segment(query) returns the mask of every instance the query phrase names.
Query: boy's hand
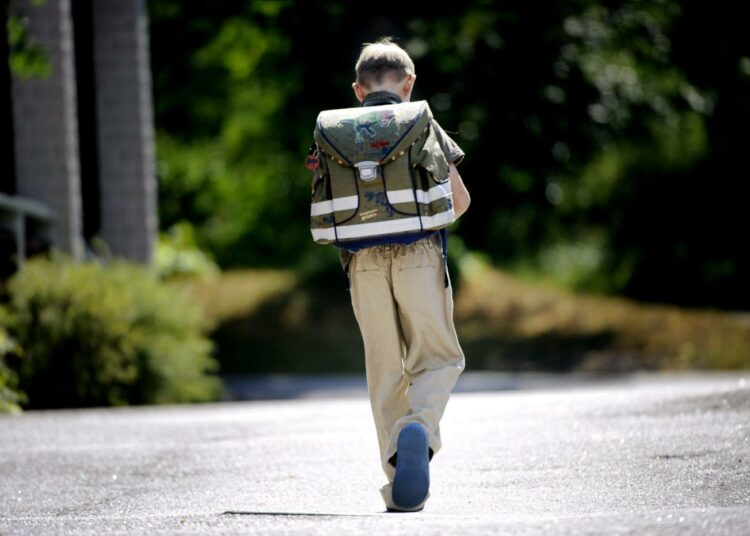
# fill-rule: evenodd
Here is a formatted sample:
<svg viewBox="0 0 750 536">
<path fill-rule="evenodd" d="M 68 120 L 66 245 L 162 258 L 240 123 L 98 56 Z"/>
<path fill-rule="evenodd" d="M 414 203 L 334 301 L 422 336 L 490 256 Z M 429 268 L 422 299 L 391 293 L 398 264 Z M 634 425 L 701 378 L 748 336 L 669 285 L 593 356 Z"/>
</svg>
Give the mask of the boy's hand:
<svg viewBox="0 0 750 536">
<path fill-rule="evenodd" d="M 471 200 L 469 193 L 464 184 L 455 164 L 451 163 L 450 166 L 450 177 L 456 220 L 468 209 Z"/>
</svg>

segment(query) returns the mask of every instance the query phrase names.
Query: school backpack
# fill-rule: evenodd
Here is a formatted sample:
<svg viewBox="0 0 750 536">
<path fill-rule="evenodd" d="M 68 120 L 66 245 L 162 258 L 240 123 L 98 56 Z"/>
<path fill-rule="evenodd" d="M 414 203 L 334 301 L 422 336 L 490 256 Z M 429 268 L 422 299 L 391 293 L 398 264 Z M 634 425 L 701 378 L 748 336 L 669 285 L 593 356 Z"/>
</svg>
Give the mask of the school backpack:
<svg viewBox="0 0 750 536">
<path fill-rule="evenodd" d="M 333 243 L 345 245 L 347 241 L 440 229 L 455 221 L 448 163 L 432 127 L 432 113 L 426 101 L 393 104 L 323 111 L 319 114 L 314 132 L 315 143 L 308 158 L 307 165 L 312 171 L 311 232 L 315 242 L 323 244 Z"/>
</svg>

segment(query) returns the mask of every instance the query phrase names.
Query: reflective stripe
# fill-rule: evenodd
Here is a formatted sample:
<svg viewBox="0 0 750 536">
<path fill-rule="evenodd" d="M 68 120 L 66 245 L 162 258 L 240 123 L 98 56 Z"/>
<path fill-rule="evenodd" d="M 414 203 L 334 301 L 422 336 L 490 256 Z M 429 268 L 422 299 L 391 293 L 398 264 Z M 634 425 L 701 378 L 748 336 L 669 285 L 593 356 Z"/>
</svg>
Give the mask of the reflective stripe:
<svg viewBox="0 0 750 536">
<path fill-rule="evenodd" d="M 435 228 L 447 225 L 454 221 L 455 213 L 452 209 L 432 216 L 425 216 L 421 218 L 422 223 L 420 227 L 420 217 L 414 217 L 388 221 L 336 226 L 335 232 L 333 227 L 310 229 L 314 240 L 335 240 L 338 236 L 339 240 L 346 239 L 361 238 L 379 235 L 385 235 L 404 232 Z"/>
<path fill-rule="evenodd" d="M 438 199 L 444 198 L 451 194 L 450 180 L 445 183 L 434 187 L 427 191 L 416 189 L 416 196 L 419 203 L 428 204 Z M 388 200 L 391 204 L 409 202 L 413 202 L 414 198 L 414 190 L 410 189 L 404 189 L 387 192 Z"/>
<path fill-rule="evenodd" d="M 358 206 L 359 200 L 358 196 L 354 195 L 330 200 L 313 203 L 311 205 L 311 216 L 316 216 L 333 213 L 334 211 L 338 211 L 356 209 Z"/>
<path fill-rule="evenodd" d="M 358 205 L 358 196 L 354 195 L 315 203 L 311 203 L 311 216 L 318 216 L 339 211 L 356 209 Z M 416 196 L 418 201 L 423 204 L 428 204 L 436 200 L 449 196 L 451 193 L 451 186 L 449 181 L 444 184 L 436 185 L 428 191 L 416 190 Z M 402 189 L 387 192 L 388 201 L 392 204 L 410 202 L 414 201 L 414 194 L 412 189 Z"/>
</svg>

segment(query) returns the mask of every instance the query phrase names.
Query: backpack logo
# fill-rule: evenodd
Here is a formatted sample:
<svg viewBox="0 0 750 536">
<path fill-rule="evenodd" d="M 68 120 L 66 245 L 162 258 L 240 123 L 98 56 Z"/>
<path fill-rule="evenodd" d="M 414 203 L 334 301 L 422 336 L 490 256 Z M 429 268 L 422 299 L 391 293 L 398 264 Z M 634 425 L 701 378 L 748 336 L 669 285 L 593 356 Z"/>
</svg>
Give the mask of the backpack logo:
<svg viewBox="0 0 750 536">
<path fill-rule="evenodd" d="M 339 125 L 349 125 L 355 130 L 355 142 L 359 144 L 365 141 L 364 134 L 371 139 L 376 138 L 377 134 L 375 127 L 386 128 L 395 120 L 395 113 L 391 110 L 383 110 L 381 111 L 375 111 L 364 114 L 354 119 L 343 119 L 339 121 Z"/>
</svg>

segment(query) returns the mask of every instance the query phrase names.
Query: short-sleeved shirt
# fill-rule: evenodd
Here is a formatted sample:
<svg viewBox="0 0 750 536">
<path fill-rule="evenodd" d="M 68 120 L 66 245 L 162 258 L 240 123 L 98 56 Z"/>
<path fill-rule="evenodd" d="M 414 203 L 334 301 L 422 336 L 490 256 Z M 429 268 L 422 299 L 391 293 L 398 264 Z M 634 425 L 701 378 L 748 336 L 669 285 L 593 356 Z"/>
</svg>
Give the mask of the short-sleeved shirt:
<svg viewBox="0 0 750 536">
<path fill-rule="evenodd" d="M 341 249 L 341 262 L 343 267 L 347 266 L 353 252 L 369 247 L 392 244 L 409 244 L 433 235 L 438 231 L 425 231 L 418 233 L 398 234 L 382 237 L 350 241 L 345 244 L 336 245 Z M 463 160 L 465 153 L 458 145 L 433 118 L 432 125 L 439 144 L 448 162 L 457 165 Z M 386 91 L 378 91 L 367 94 L 362 106 L 372 106 L 402 103 L 402 99 L 397 94 Z"/>
<path fill-rule="evenodd" d="M 464 159 L 465 154 L 455 141 L 447 134 L 437 122 L 433 118 L 432 123 L 435 134 L 448 162 L 457 165 Z"/>
</svg>

